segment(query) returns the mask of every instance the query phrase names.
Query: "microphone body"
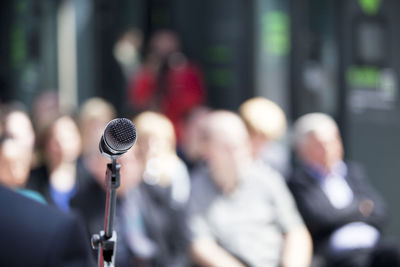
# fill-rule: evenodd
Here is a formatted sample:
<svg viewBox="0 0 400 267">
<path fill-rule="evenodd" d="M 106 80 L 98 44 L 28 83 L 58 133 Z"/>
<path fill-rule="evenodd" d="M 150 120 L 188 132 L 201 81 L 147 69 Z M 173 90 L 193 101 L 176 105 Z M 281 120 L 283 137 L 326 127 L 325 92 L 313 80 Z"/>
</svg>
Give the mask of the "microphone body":
<svg viewBox="0 0 400 267">
<path fill-rule="evenodd" d="M 136 142 L 137 137 L 135 125 L 129 119 L 123 118 L 118 118 L 109 122 L 105 128 L 104 132 L 100 140 L 99 145 L 99 149 L 101 154 L 112 159 L 115 159 L 119 157 L 129 150 Z"/>
</svg>

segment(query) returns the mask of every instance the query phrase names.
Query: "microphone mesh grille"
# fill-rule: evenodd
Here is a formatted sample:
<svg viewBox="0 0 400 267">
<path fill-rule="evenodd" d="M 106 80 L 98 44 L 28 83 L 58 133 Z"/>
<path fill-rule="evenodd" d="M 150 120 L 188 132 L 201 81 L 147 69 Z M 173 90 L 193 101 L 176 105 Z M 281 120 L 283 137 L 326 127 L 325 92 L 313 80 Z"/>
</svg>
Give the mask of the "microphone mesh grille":
<svg viewBox="0 0 400 267">
<path fill-rule="evenodd" d="M 128 119 L 124 118 L 118 118 L 110 121 L 106 128 L 104 132 L 104 138 L 107 144 L 114 150 L 123 152 L 129 149 L 136 141 L 136 128 L 134 124 Z"/>
</svg>

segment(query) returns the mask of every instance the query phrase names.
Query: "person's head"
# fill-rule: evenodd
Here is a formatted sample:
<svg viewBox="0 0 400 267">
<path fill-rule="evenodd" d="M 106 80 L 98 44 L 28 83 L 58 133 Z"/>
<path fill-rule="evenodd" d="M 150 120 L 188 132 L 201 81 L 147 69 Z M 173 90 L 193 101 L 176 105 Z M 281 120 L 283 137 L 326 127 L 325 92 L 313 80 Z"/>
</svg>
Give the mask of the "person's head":
<svg viewBox="0 0 400 267">
<path fill-rule="evenodd" d="M 257 156 L 261 148 L 267 143 L 282 138 L 286 131 L 286 116 L 282 109 L 274 102 L 263 97 L 256 97 L 248 100 L 241 104 L 239 108 L 239 112 L 248 129 L 252 144 L 253 154 Z"/>
<path fill-rule="evenodd" d="M 117 41 L 114 46 L 114 56 L 121 64 L 126 65 L 132 64 L 137 58 L 141 48 L 143 40 L 143 34 L 139 29 L 135 28 L 131 28 L 123 33 Z"/>
<path fill-rule="evenodd" d="M 303 162 L 309 165 L 316 165 L 323 168 L 324 170 L 329 171 L 335 163 L 337 163 L 343 159 L 343 154 L 344 152 L 339 130 L 337 125 L 333 118 L 326 114 L 320 113 L 312 113 L 301 116 L 294 124 L 294 144 L 296 152 Z"/>
<path fill-rule="evenodd" d="M 173 31 L 167 29 L 163 29 L 155 32 L 152 36 L 150 40 L 149 49 L 150 47 L 150 53 L 157 55 L 157 56 L 162 58 L 166 58 L 175 53 L 180 51 L 180 41 L 178 35 Z"/>
<path fill-rule="evenodd" d="M 239 176 L 239 172 L 244 164 L 248 163 L 251 158 L 249 139 L 247 130 L 241 118 L 236 114 L 229 111 L 220 110 L 211 112 L 206 119 L 205 136 L 205 158 L 210 168 L 211 174 L 217 185 L 221 186 L 223 191 L 226 184 L 229 187 L 236 183 Z"/>
<path fill-rule="evenodd" d="M 30 170 L 31 156 L 27 155 L 30 153 L 25 150 L 23 145 L 16 140 L 11 138 L 6 138 L 0 141 L 0 182 L 4 185 L 12 188 L 15 187 L 23 187 L 26 183 L 29 176 Z"/>
<path fill-rule="evenodd" d="M 135 123 L 138 134 L 138 138 L 137 143 L 138 149 L 140 149 L 146 160 L 149 158 L 158 156 L 164 154 L 175 154 L 176 148 L 176 138 L 173 125 L 169 119 L 164 115 L 160 113 L 149 111 L 145 111 L 136 116 L 133 120 L 134 124 Z"/>
<path fill-rule="evenodd" d="M 95 97 L 91 98 L 84 102 L 79 112 L 79 126 L 82 138 L 82 142 L 83 154 L 84 156 L 92 154 L 94 151 L 98 153 L 98 144 L 105 127 L 106 127 L 107 123 L 116 117 L 116 112 L 114 107 L 108 102 L 101 98 Z"/>
<path fill-rule="evenodd" d="M 0 181 L 7 186 L 14 187 L 24 186 L 28 178 L 32 161 L 35 136 L 30 118 L 28 116 L 22 109 L 11 106 L 3 108 L 1 126 L 2 130 L 0 140 Z"/>
<path fill-rule="evenodd" d="M 63 162 L 68 163 L 74 163 L 77 159 L 81 151 L 81 139 L 78 127 L 74 120 L 69 115 L 63 115 L 54 120 L 46 129 L 42 137 L 42 143 L 45 155 L 45 159 L 47 163 L 51 169 L 56 167 Z"/>
<path fill-rule="evenodd" d="M 204 136 L 206 118 L 211 109 L 204 107 L 200 107 L 193 110 L 188 116 L 184 123 L 182 131 L 182 136 L 180 144 L 180 147 L 186 159 L 192 162 L 195 162 L 203 158 Z"/>
<path fill-rule="evenodd" d="M 3 134 L 13 139 L 23 145 L 27 150 L 32 151 L 34 146 L 35 139 L 35 135 L 31 121 L 29 117 L 25 111 L 21 107 L 10 105 L 12 106 L 6 106 L 3 111 L 2 118 L 2 122 Z"/>
<path fill-rule="evenodd" d="M 33 121 L 35 128 L 37 132 L 41 133 L 44 128 L 48 125 L 58 116 L 60 112 L 59 101 L 59 96 L 57 91 L 53 90 L 48 90 L 40 93 L 34 100 L 32 107 L 32 111 Z"/>
</svg>

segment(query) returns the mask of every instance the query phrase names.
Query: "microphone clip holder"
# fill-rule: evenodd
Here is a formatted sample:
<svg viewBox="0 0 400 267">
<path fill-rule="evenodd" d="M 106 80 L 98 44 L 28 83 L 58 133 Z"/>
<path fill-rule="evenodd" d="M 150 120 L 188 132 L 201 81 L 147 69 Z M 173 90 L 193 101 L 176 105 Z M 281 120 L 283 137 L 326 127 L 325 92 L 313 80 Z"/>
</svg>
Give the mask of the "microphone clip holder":
<svg viewBox="0 0 400 267">
<path fill-rule="evenodd" d="M 100 233 L 92 235 L 92 248 L 98 250 L 98 266 L 101 267 L 107 266 L 108 267 L 115 267 L 115 260 L 117 237 L 117 233 L 113 229 L 114 220 L 115 216 L 116 204 L 116 192 L 120 184 L 120 164 L 116 163 L 116 158 L 112 158 L 112 163 L 107 164 L 107 167 L 105 179 L 105 187 L 107 191 L 105 209 L 104 231 L 100 231 Z"/>
</svg>

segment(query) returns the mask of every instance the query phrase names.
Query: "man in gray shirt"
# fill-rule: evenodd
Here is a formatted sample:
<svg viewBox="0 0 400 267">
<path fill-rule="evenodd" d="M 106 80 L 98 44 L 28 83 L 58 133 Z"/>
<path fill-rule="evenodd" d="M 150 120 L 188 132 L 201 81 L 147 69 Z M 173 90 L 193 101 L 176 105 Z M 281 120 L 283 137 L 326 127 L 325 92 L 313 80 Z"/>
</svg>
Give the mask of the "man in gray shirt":
<svg viewBox="0 0 400 267">
<path fill-rule="evenodd" d="M 209 115 L 205 134 L 204 155 L 207 162 L 207 167 L 199 170 L 193 174 L 193 181 L 189 212 L 189 226 L 192 233 L 191 251 L 194 261 L 201 266 L 280 266 L 308 266 L 311 256 L 311 240 L 282 177 L 271 169 L 262 164 L 252 162 L 247 131 L 243 123 L 236 114 L 226 111 L 215 111 Z"/>
</svg>

